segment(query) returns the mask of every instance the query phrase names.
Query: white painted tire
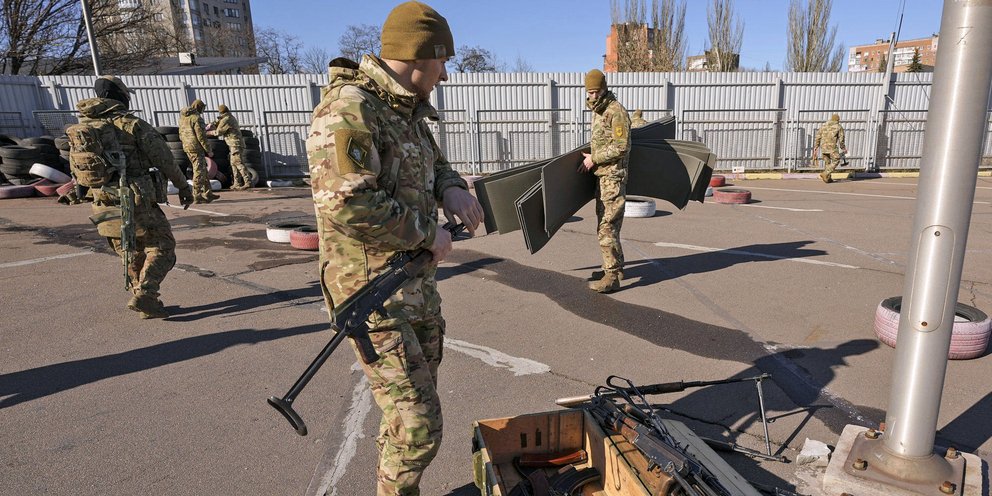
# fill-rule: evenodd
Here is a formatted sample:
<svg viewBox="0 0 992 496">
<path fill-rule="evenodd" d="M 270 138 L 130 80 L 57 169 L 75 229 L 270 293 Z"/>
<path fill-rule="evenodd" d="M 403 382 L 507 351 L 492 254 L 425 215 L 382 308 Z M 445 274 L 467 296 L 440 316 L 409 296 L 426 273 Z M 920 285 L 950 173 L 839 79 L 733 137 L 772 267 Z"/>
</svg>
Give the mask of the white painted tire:
<svg viewBox="0 0 992 496">
<path fill-rule="evenodd" d="M 303 227 L 313 227 L 313 225 L 304 223 L 294 222 L 286 221 L 288 222 L 277 222 L 271 223 L 267 226 L 266 233 L 267 239 L 272 242 L 289 244 L 291 241 L 291 233 L 296 229 Z"/>
<path fill-rule="evenodd" d="M 212 191 L 220 191 L 222 188 L 222 183 L 218 180 L 214 179 L 210 179 L 210 187 Z"/>
<path fill-rule="evenodd" d="M 950 347 L 948 355 L 948 359 L 971 359 L 983 355 L 987 348 L 992 330 L 992 321 L 987 314 L 976 308 L 959 302 L 955 308 L 955 320 L 953 326 Z M 877 307 L 873 326 L 875 334 L 880 341 L 892 347 L 896 347 L 900 316 L 899 312 L 901 308 L 901 296 L 886 298 Z"/>
<path fill-rule="evenodd" d="M 656 211 L 656 202 L 650 198 L 641 196 L 627 195 L 625 204 L 624 217 L 632 217 L 639 218 L 652 217 Z"/>
<path fill-rule="evenodd" d="M 72 181 L 72 177 L 46 165 L 38 163 L 34 163 L 29 170 L 29 174 L 46 179 L 58 184 L 63 184 Z"/>
<path fill-rule="evenodd" d="M 713 187 L 709 186 L 708 186 L 705 191 L 704 197 L 712 197 L 714 193 L 713 192 Z"/>
<path fill-rule="evenodd" d="M 169 181 L 167 187 L 167 194 L 170 195 L 177 195 L 179 190 L 174 185 L 171 181 Z"/>
<path fill-rule="evenodd" d="M 291 180 L 267 180 L 266 183 L 268 187 L 290 187 L 294 185 L 294 182 Z"/>
</svg>

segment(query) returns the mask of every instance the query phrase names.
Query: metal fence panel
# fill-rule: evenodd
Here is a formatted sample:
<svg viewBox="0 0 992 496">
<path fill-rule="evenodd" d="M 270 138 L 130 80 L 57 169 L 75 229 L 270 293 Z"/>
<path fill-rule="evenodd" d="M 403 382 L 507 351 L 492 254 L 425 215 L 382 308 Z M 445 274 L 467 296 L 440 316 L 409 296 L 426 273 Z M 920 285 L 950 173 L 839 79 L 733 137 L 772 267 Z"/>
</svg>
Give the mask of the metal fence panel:
<svg viewBox="0 0 992 496">
<path fill-rule="evenodd" d="M 731 170 L 735 168 L 754 169 L 770 169 L 774 167 L 782 153 L 785 119 L 785 109 L 753 109 L 749 110 L 685 110 L 679 123 L 681 139 L 705 143 L 710 150 L 718 156 L 718 170 Z"/>
<path fill-rule="evenodd" d="M 445 158 L 457 170 L 468 171 L 472 170 L 476 155 L 474 150 L 473 129 L 469 114 L 466 110 L 444 110 L 439 112 L 439 121 L 428 120 L 428 126 L 433 134 Z"/>
<path fill-rule="evenodd" d="M 262 132 L 264 139 L 262 146 L 263 152 L 263 161 L 270 176 L 297 176 L 303 174 L 309 174 L 309 167 L 307 159 L 306 142 L 310 130 L 311 110 L 296 110 L 294 111 L 267 111 L 263 113 Z"/>
<path fill-rule="evenodd" d="M 786 141 L 785 163 L 789 171 L 805 171 L 822 169 L 823 164 L 819 162 L 820 157 L 811 160 L 817 132 L 833 114 L 837 114 L 845 133 L 845 144 L 848 151 L 846 157 L 847 165 L 843 165 L 838 169 L 867 170 L 870 166 L 871 151 L 869 144 L 873 130 L 871 119 L 871 112 L 867 110 L 849 110 L 827 109 L 825 110 L 800 110 L 796 118 L 789 125 L 789 135 Z"/>
</svg>

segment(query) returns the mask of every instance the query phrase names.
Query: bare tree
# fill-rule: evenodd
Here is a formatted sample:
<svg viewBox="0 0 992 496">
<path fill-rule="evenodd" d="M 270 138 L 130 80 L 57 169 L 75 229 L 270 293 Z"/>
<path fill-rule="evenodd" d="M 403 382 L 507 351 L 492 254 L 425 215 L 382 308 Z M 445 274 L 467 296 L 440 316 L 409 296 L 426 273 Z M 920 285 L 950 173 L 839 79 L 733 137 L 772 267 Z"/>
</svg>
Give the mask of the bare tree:
<svg viewBox="0 0 992 496">
<path fill-rule="evenodd" d="M 314 74 L 321 74 L 327 72 L 329 63 L 331 57 L 328 51 L 321 47 L 310 47 L 305 50 L 301 56 L 301 67 L 305 73 Z"/>
<path fill-rule="evenodd" d="M 743 38 L 744 22 L 734 13 L 734 0 L 713 0 L 707 9 L 707 19 L 709 34 L 709 48 L 706 53 L 710 72 L 731 72 L 738 69 Z"/>
<path fill-rule="evenodd" d="M 486 49 L 476 46 L 477 47 L 462 46 L 457 49 L 455 57 L 451 61 L 456 72 L 466 73 L 489 72 L 496 72 L 498 63 L 492 52 Z"/>
<path fill-rule="evenodd" d="M 293 35 L 270 28 L 262 28 L 256 32 L 256 52 L 258 57 L 264 57 L 268 60 L 260 65 L 260 72 L 264 74 L 286 74 L 302 72 L 300 51 L 303 44 Z"/>
<path fill-rule="evenodd" d="M 518 54 L 512 66 L 509 70 L 511 72 L 534 72 L 534 69 L 532 65 Z"/>
<path fill-rule="evenodd" d="M 832 0 L 791 0 L 789 11 L 787 61 L 788 69 L 794 72 L 837 72 L 841 70 L 844 59 L 844 48 L 842 44 L 835 47 L 837 25 L 831 26 L 829 20 L 832 8 Z"/>
<path fill-rule="evenodd" d="M 360 61 L 361 57 L 366 54 L 378 54 L 381 50 L 381 27 L 376 25 L 360 24 L 362 25 L 349 25 L 339 39 L 339 48 L 340 56 L 345 57 L 354 61 Z"/>
<path fill-rule="evenodd" d="M 90 65 L 89 56 L 90 50 L 78 0 L 1 0 L 0 9 L 0 73 L 59 74 L 89 72 Z M 161 55 L 174 44 L 168 41 L 169 34 L 157 27 L 155 16 L 158 12 L 151 8 L 131 7 L 116 0 L 90 0 L 94 35 L 102 56 L 103 70 L 108 73 L 125 73 L 134 67 L 147 66 L 150 60 Z"/>
<path fill-rule="evenodd" d="M 683 70 L 686 46 L 684 29 L 686 5 L 684 0 L 652 0 L 650 10 L 644 0 L 611 0 L 612 26 L 616 30 L 617 50 L 617 70 L 621 72 L 656 71 L 665 72 Z M 649 15 L 651 19 L 650 25 L 646 22 Z"/>
</svg>

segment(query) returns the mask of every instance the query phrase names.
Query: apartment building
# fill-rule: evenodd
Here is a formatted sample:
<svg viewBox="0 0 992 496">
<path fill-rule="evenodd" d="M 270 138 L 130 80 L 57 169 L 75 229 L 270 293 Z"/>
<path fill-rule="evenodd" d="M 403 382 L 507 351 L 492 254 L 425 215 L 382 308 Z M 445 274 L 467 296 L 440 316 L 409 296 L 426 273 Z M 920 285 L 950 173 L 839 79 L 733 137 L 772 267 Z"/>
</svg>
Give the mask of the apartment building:
<svg viewBox="0 0 992 496">
<path fill-rule="evenodd" d="M 936 54 L 939 36 L 935 34 L 930 37 L 910 40 L 900 41 L 896 43 L 893 56 L 894 60 L 894 72 L 906 72 L 912 61 L 914 54 L 918 49 L 920 55 L 920 62 L 923 67 L 922 71 L 932 71 L 936 61 Z M 868 45 L 854 46 L 849 49 L 848 72 L 885 72 L 883 61 L 888 54 L 890 40 L 878 39 L 872 44 Z"/>
<path fill-rule="evenodd" d="M 255 57 L 255 39 L 250 4 L 250 0 L 122 0 L 121 5 L 136 4 L 156 9 L 156 20 L 179 39 L 186 50 L 193 53 L 198 57 Z"/>
</svg>

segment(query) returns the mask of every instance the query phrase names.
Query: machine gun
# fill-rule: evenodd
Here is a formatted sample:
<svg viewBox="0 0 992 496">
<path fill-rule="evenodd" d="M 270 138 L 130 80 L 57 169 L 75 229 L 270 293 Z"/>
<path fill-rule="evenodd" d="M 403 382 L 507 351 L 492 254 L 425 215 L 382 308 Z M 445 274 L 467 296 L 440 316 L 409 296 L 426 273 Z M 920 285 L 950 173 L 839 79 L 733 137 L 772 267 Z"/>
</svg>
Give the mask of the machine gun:
<svg viewBox="0 0 992 496">
<path fill-rule="evenodd" d="M 332 320 L 332 330 L 336 333 L 286 395 L 280 398 L 274 396 L 268 397 L 268 403 L 283 415 L 301 436 L 307 436 L 307 428 L 301 417 L 292 409 L 292 403 L 340 343 L 346 338 L 352 338 L 355 342 L 362 361 L 367 364 L 377 361 L 379 357 L 369 337 L 368 317 L 374 312 L 385 314 L 384 304 L 400 287 L 419 273 L 431 262 L 433 255 L 428 249 L 420 249 L 397 253 L 388 260 L 384 270 L 367 284 L 334 309 Z M 449 222 L 443 226 L 453 237 L 463 231 L 465 226 L 461 224 L 454 225 Z"/>
<path fill-rule="evenodd" d="M 136 237 L 136 227 L 134 218 L 135 204 L 135 197 L 126 173 L 126 157 L 122 151 L 106 151 L 105 155 L 110 164 L 118 171 L 119 180 L 116 192 L 121 210 L 121 247 L 124 270 L 125 290 L 131 290 L 133 282 L 129 271 L 137 244 Z"/>
</svg>

